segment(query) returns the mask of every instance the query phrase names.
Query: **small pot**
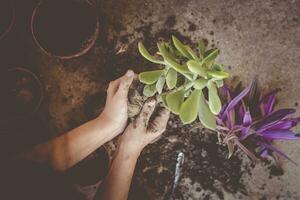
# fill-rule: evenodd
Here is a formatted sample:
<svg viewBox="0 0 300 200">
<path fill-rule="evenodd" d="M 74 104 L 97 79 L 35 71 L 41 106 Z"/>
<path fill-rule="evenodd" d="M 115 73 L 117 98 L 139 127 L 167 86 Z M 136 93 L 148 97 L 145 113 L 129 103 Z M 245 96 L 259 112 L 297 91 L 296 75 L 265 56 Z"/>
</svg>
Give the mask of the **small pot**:
<svg viewBox="0 0 300 200">
<path fill-rule="evenodd" d="M 13 26 L 15 19 L 15 9 L 14 2 L 11 0 L 1 0 L 0 3 L 0 40 L 2 39 L 9 33 Z"/>
<path fill-rule="evenodd" d="M 30 71 L 24 68 L 14 68 L 10 69 L 3 73 L 1 73 L 1 81 L 0 90 L 2 94 L 0 101 L 1 112 L 0 116 L 1 120 L 7 120 L 19 118 L 26 117 L 38 110 L 38 109 L 42 102 L 43 98 L 43 89 L 42 85 L 40 81 L 36 75 Z"/>
<path fill-rule="evenodd" d="M 99 23 L 96 6 L 87 0 L 41 0 L 34 9 L 31 21 L 31 29 L 34 40 L 39 48 L 45 53 L 49 55 L 64 59 L 71 59 L 83 55 L 91 49 L 95 43 L 99 33 Z"/>
<path fill-rule="evenodd" d="M 99 186 L 106 176 L 108 172 L 110 163 L 110 158 L 107 150 L 105 146 L 102 146 L 93 153 L 67 171 L 66 172 L 66 176 L 70 183 L 74 185 L 77 191 L 81 193 L 89 199 L 93 199 L 93 198 L 97 191 Z"/>
</svg>

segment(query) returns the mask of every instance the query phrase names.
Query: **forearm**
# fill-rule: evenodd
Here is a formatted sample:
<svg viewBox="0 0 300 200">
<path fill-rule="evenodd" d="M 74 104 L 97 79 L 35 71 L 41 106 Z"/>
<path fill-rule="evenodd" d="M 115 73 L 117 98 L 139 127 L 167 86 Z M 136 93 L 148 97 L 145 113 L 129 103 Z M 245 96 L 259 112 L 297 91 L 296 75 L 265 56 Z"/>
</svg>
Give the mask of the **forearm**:
<svg viewBox="0 0 300 200">
<path fill-rule="evenodd" d="M 113 132 L 115 131 L 109 124 L 105 118 L 100 116 L 100 117 L 90 121 L 64 134 L 45 143 L 37 145 L 32 149 L 24 154 L 24 158 L 42 163 L 53 165 L 52 166 L 56 169 L 60 171 L 64 171 L 74 165 L 94 151 L 106 142 L 112 139 L 115 134 Z"/>
<path fill-rule="evenodd" d="M 125 200 L 127 199 L 131 183 L 132 178 L 137 160 L 139 155 L 139 153 L 131 154 L 126 153 L 126 149 L 122 149 L 122 147 L 119 147 L 115 157 L 113 161 L 108 174 L 103 183 L 101 187 L 101 200 Z"/>
</svg>

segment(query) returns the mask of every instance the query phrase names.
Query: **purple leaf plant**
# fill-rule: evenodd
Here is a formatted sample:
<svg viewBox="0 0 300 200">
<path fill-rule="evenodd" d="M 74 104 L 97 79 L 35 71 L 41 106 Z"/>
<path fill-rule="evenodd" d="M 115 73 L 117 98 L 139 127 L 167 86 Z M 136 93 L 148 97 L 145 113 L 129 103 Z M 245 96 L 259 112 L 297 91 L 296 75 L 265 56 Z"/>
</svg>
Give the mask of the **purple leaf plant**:
<svg viewBox="0 0 300 200">
<path fill-rule="evenodd" d="M 242 90 L 241 89 L 241 83 L 236 88 L 232 89 L 227 85 L 223 86 L 220 92 L 221 97 L 223 101 L 223 106 L 217 118 L 217 129 L 219 141 L 227 145 L 229 152 L 229 157 L 231 157 L 235 149 L 239 148 L 243 151 L 254 161 L 258 160 L 258 158 L 263 158 L 274 153 L 287 159 L 297 165 L 297 164 L 278 148 L 273 145 L 273 141 L 284 140 L 299 140 L 300 136 L 290 130 L 300 122 L 300 116 L 298 119 L 290 116 L 295 113 L 295 109 L 284 109 L 274 110 L 276 99 L 276 94 L 279 90 L 275 90 L 265 95 L 262 95 L 258 88 L 256 79 L 251 84 Z"/>
</svg>

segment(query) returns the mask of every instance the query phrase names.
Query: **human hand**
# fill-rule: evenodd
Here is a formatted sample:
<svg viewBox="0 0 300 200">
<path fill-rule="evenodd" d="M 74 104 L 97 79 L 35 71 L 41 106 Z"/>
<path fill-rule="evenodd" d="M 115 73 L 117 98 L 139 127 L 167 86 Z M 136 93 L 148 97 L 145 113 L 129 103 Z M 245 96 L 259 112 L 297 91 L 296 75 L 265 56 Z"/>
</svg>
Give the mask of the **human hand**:
<svg viewBox="0 0 300 200">
<path fill-rule="evenodd" d="M 158 112 L 157 116 L 150 120 L 151 117 L 156 105 L 156 101 L 153 99 L 145 103 L 141 112 L 136 120 L 130 124 L 129 124 L 124 133 L 120 138 L 119 141 L 118 151 L 126 154 L 126 156 L 134 156 L 137 158 L 145 146 L 153 142 L 160 137 L 163 132 L 165 131 L 169 117 L 170 111 L 165 108 L 161 108 Z"/>
<path fill-rule="evenodd" d="M 106 122 L 110 128 L 110 133 L 111 132 L 110 138 L 112 138 L 120 134 L 125 128 L 127 124 L 128 116 L 128 110 L 127 106 L 128 100 L 128 94 L 129 88 L 133 80 L 134 76 L 134 72 L 130 70 L 128 70 L 126 74 L 119 78 L 109 83 L 109 88 L 108 86 L 107 93 L 106 104 L 102 113 L 100 114 L 99 119 Z"/>
</svg>

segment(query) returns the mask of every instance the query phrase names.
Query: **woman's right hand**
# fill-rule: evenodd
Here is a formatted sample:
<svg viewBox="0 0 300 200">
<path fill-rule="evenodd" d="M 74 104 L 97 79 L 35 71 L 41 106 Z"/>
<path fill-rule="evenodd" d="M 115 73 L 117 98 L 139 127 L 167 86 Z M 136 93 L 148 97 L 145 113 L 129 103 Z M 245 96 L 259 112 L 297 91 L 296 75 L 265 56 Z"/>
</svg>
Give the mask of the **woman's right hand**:
<svg viewBox="0 0 300 200">
<path fill-rule="evenodd" d="M 156 101 L 153 99 L 145 103 L 141 112 L 136 120 L 129 124 L 122 136 L 120 138 L 118 147 L 118 151 L 124 153 L 129 157 L 133 156 L 138 157 L 145 146 L 154 141 L 162 135 L 166 128 L 169 117 L 170 111 L 165 108 L 161 108 L 158 112 L 157 116 L 151 118 L 152 115 L 156 106 Z"/>
</svg>

